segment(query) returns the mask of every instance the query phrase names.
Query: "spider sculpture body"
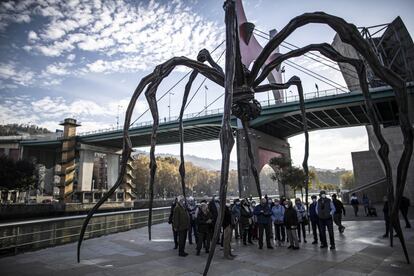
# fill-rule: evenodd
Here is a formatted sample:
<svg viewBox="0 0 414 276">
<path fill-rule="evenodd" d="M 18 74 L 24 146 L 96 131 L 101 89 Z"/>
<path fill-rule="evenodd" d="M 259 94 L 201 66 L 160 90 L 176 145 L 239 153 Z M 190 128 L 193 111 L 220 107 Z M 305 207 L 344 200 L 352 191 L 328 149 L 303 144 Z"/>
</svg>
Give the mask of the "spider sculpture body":
<svg viewBox="0 0 414 276">
<path fill-rule="evenodd" d="M 320 12 L 307 13 L 294 18 L 277 34 L 269 42 L 257 56 L 250 71 L 243 64 L 240 49 L 239 32 L 250 28 L 240 29 L 236 12 L 236 6 L 241 1 L 225 0 L 226 50 L 224 71 L 212 58 L 206 49 L 200 51 L 196 61 L 185 57 L 175 57 L 157 66 L 153 72 L 142 79 L 135 90 L 126 112 L 123 133 L 123 150 L 120 174 L 115 184 L 103 198 L 90 210 L 81 230 L 78 246 L 78 262 L 82 241 L 89 221 L 95 212 L 121 184 L 132 148 L 128 132 L 135 103 L 144 90 L 154 122 L 151 137 L 149 197 L 150 202 L 148 222 L 149 239 L 151 239 L 153 188 L 156 169 L 155 148 L 159 118 L 156 97 L 157 88 L 164 78 L 168 76 L 176 66 L 181 65 L 193 70 L 186 85 L 179 118 L 180 128 L 181 163 L 179 168 L 183 193 L 185 197 L 185 172 L 183 150 L 184 133 L 183 128 L 183 113 L 193 81 L 200 74 L 223 87 L 225 91 L 224 108 L 221 131 L 219 137 L 222 154 L 221 174 L 219 195 L 221 208 L 214 228 L 213 241 L 217 240 L 224 215 L 229 171 L 230 153 L 234 144 L 233 132 L 230 122 L 231 114 L 240 119 L 247 135 L 250 121 L 260 115 L 261 107 L 254 97 L 256 93 L 287 88 L 292 85 L 296 86 L 300 97 L 300 104 L 305 137 L 305 145 L 303 166 L 308 179 L 308 168 L 307 163 L 309 146 L 306 115 L 301 80 L 295 76 L 285 83 L 276 83 L 262 84 L 272 71 L 287 59 L 300 56 L 310 51 L 317 51 L 324 56 L 338 62 L 347 63 L 353 66 L 358 74 L 360 87 L 364 97 L 368 116 L 381 147 L 378 152 L 386 172 L 389 203 L 391 207 L 390 230 L 395 229 L 402 246 L 407 262 L 409 258 L 398 216 L 398 210 L 406 180 L 408 167 L 413 150 L 413 129 L 409 121 L 408 114 L 406 83 L 395 73 L 382 65 L 368 43 L 364 40 L 355 26 L 338 17 Z M 388 155 L 389 150 L 388 145 L 381 133 L 380 125 L 370 95 L 366 76 L 365 61 L 371 68 L 375 74 L 394 89 L 399 112 L 399 121 L 404 139 L 404 149 L 398 166 L 395 190 Z M 353 59 L 344 57 L 328 44 L 313 44 L 282 54 L 275 55 L 274 50 L 297 28 L 310 23 L 326 24 L 338 33 L 342 41 L 352 45 L 365 60 Z M 259 196 L 261 195 L 258 173 L 255 167 L 250 142 L 246 135 L 251 167 L 256 183 Z M 214 254 L 216 243 L 212 242 L 203 275 L 207 274 Z M 393 236 L 391 231 L 390 240 L 391 246 Z M 306 188 L 306 206 L 308 196 Z"/>
</svg>

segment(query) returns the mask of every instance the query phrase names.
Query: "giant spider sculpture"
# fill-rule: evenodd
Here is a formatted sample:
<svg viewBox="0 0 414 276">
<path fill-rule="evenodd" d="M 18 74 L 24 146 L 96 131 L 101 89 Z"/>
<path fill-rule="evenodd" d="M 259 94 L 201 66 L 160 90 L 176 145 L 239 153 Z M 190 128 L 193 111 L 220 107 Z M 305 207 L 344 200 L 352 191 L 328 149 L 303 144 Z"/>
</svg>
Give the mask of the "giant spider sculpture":
<svg viewBox="0 0 414 276">
<path fill-rule="evenodd" d="M 408 167 L 413 150 L 413 138 L 414 132 L 408 117 L 407 90 L 405 81 L 396 73 L 382 65 L 369 45 L 360 34 L 355 25 L 348 23 L 341 18 L 321 12 L 307 13 L 294 18 L 277 34 L 266 45 L 255 61 L 250 71 L 242 64 L 239 43 L 239 31 L 235 9 L 236 4 L 235 0 L 225 0 L 224 4 L 226 32 L 226 58 L 224 71 L 213 60 L 207 50 L 200 50 L 196 61 L 185 57 L 175 57 L 157 66 L 154 71 L 142 79 L 135 90 L 126 112 L 123 133 L 123 147 L 121 168 L 117 181 L 104 197 L 90 210 L 83 224 L 78 243 L 78 263 L 81 244 L 89 221 L 95 212 L 121 184 L 126 170 L 128 158 L 132 150 L 132 144 L 129 135 L 129 128 L 132 114 L 137 99 L 146 88 L 145 94 L 154 121 L 151 138 L 149 195 L 150 199 L 148 223 L 149 239 L 151 239 L 153 188 L 156 170 L 155 149 L 159 118 L 156 97 L 157 89 L 162 80 L 168 76 L 177 65 L 187 66 L 193 70 L 186 85 L 179 119 L 180 125 L 179 129 L 181 150 L 180 154 L 181 162 L 179 169 L 183 193 L 185 197 L 185 172 L 183 152 L 184 135 L 182 118 L 192 84 L 197 75 L 201 74 L 212 81 L 224 87 L 225 91 L 224 108 L 221 131 L 219 137 L 222 154 L 220 189 L 220 211 L 214 228 L 213 241 L 217 240 L 224 215 L 229 169 L 230 153 L 234 144 L 233 130 L 230 123 L 231 115 L 237 116 L 242 122 L 247 135 L 249 121 L 259 116 L 261 109 L 260 105 L 254 98 L 255 93 L 278 89 L 284 89 L 292 85 L 297 86 L 300 99 L 300 104 L 305 136 L 305 155 L 303 166 L 308 179 L 307 161 L 308 155 L 308 142 L 307 125 L 301 81 L 298 77 L 292 77 L 287 83 L 277 83 L 261 84 L 271 71 L 279 66 L 284 61 L 290 58 L 300 56 L 310 51 L 317 51 L 324 56 L 337 62 L 348 63 L 355 68 L 359 78 L 360 88 L 363 94 L 369 120 L 372 125 L 376 136 L 381 145 L 378 152 L 386 174 L 389 203 L 391 207 L 390 220 L 391 228 L 390 243 L 393 247 L 393 240 L 392 229 L 395 229 L 405 254 L 406 262 L 410 262 L 398 216 L 398 211 L 406 180 Z M 381 133 L 380 123 L 375 112 L 368 85 L 366 74 L 366 66 L 365 61 L 376 75 L 393 88 L 398 106 L 399 123 L 404 139 L 404 149 L 398 165 L 395 189 L 394 187 L 390 162 L 388 157 L 389 147 Z M 271 61 L 264 65 L 272 53 L 293 31 L 302 26 L 311 23 L 319 23 L 326 24 L 338 33 L 342 41 L 353 46 L 364 60 L 346 58 L 339 53 L 329 44 L 314 44 L 275 56 Z M 259 197 L 261 193 L 257 171 L 254 165 L 250 142 L 246 134 L 251 166 L 256 182 Z M 212 242 L 203 275 L 207 274 L 214 254 L 216 242 Z"/>
</svg>

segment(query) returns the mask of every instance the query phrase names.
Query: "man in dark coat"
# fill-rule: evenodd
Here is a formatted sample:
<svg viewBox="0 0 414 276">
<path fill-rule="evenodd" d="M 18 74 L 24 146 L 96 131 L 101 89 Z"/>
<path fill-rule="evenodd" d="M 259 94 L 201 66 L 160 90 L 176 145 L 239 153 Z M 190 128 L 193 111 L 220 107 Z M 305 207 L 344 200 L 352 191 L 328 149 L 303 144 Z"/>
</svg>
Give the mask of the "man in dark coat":
<svg viewBox="0 0 414 276">
<path fill-rule="evenodd" d="M 330 199 L 326 197 L 326 192 L 322 190 L 320 193 L 320 197 L 318 201 L 317 200 L 316 211 L 319 217 L 320 229 L 321 244 L 320 248 L 327 248 L 326 229 L 327 227 L 330 241 L 330 249 L 333 250 L 335 249 L 335 244 L 333 228 L 333 222 L 332 217 L 335 212 L 335 207 Z"/>
<path fill-rule="evenodd" d="M 285 200 L 285 206 L 284 221 L 288 238 L 290 244 L 287 249 L 292 249 L 296 250 L 299 249 L 298 242 L 297 229 L 299 224 L 296 210 L 292 207 L 292 203 L 289 199 Z"/>
<path fill-rule="evenodd" d="M 269 249 L 273 249 L 273 248 L 271 244 L 271 217 L 272 213 L 267 201 L 266 198 L 262 198 L 260 204 L 255 207 L 254 211 L 254 215 L 258 216 L 257 217 L 257 221 L 259 228 L 259 249 L 263 249 L 263 235 L 265 231 L 266 236 L 267 248 Z"/>
<path fill-rule="evenodd" d="M 218 217 L 218 213 L 220 209 L 220 203 L 218 197 L 215 195 L 214 195 L 208 205 L 210 213 L 212 214 L 212 233 L 214 232 L 214 228 Z M 220 244 L 220 236 L 222 235 L 219 235 L 217 240 L 217 244 Z"/>
<path fill-rule="evenodd" d="M 207 203 L 201 203 L 199 209 L 196 220 L 198 234 L 197 245 L 197 255 L 200 255 L 200 251 L 202 247 L 203 242 L 205 242 L 205 253 L 209 253 L 211 234 L 212 216 L 208 208 L 208 207 Z"/>
<path fill-rule="evenodd" d="M 177 196 L 171 205 L 170 213 L 168 223 L 172 225 L 173 221 L 173 213 L 178 201 Z M 174 245 L 174 249 L 177 249 L 178 247 L 178 232 L 174 230 L 174 227 L 172 226 L 173 237 L 175 246 Z"/>
<path fill-rule="evenodd" d="M 332 196 L 332 201 L 334 205 L 335 208 L 335 212 L 333 216 L 334 222 L 338 227 L 339 232 L 342 233 L 344 232 L 345 228 L 342 224 L 342 212 L 345 217 L 346 213 L 343 203 L 339 200 L 338 201 L 337 196 L 338 195 L 334 194 Z"/>
<path fill-rule="evenodd" d="M 175 208 L 173 214 L 173 226 L 174 230 L 178 232 L 179 255 L 179 256 L 184 257 L 185 257 L 189 254 L 184 251 L 185 250 L 185 246 L 187 234 L 187 232 L 190 226 L 190 219 L 189 215 L 185 206 L 185 201 L 183 196 L 179 196 L 178 199 L 178 203 Z"/>
<path fill-rule="evenodd" d="M 316 212 L 317 198 L 316 194 L 311 196 L 312 202 L 309 207 L 309 215 L 312 228 L 314 242 L 313 240 L 312 244 L 317 244 L 318 242 L 318 231 L 320 236 L 319 222 L 319 218 Z"/>
</svg>

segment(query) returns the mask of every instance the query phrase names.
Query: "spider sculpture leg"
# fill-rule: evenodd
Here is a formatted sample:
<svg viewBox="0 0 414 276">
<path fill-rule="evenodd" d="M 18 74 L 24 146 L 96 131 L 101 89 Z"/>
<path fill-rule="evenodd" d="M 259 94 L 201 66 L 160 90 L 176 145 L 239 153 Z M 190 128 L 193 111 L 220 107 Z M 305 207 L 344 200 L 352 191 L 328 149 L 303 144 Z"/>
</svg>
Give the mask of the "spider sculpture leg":
<svg viewBox="0 0 414 276">
<path fill-rule="evenodd" d="M 131 117 L 137 100 L 146 86 L 151 84 L 152 82 L 156 82 L 159 77 L 160 72 L 168 71 L 178 65 L 182 65 L 198 71 L 206 77 L 219 85 L 223 85 L 224 81 L 223 76 L 217 73 L 216 69 L 210 67 L 199 62 L 183 57 L 174 57 L 164 63 L 154 70 L 154 72 L 144 77 L 135 90 L 127 109 L 125 119 L 123 134 L 123 148 L 120 173 L 119 174 L 116 183 L 112 187 L 88 213 L 82 226 L 78 242 L 77 251 L 77 260 L 80 261 L 80 249 L 86 230 L 88 224 L 93 215 L 98 209 L 115 191 L 122 183 L 125 172 L 126 174 L 127 161 L 132 151 L 132 144 L 129 135 L 129 128 L 131 121 Z"/>
<path fill-rule="evenodd" d="M 236 38 L 237 32 L 236 28 L 235 3 L 231 1 L 224 2 L 226 30 L 226 49 L 225 72 L 225 91 L 224 108 L 221 131 L 219 136 L 222 155 L 220 186 L 220 207 L 214 230 L 213 236 L 207 261 L 204 270 L 203 275 L 206 276 L 208 272 L 215 250 L 216 244 L 222 223 L 225 209 L 229 170 L 230 154 L 234 144 L 233 132 L 231 126 L 231 110 L 233 98 L 233 87 L 235 75 L 235 68 Z"/>
<path fill-rule="evenodd" d="M 198 74 L 197 70 L 193 70 L 185 87 L 182 103 L 179 116 L 179 127 L 180 149 L 180 160 L 179 173 L 180 173 L 183 195 L 186 201 L 185 186 L 185 167 L 184 152 L 183 148 L 184 140 L 183 116 L 186 107 L 189 94 L 193 83 Z M 224 74 L 222 69 L 212 58 L 208 50 L 204 49 L 198 53 L 197 60 L 200 62 L 204 62 L 206 61 L 221 74 L 224 79 Z"/>
<path fill-rule="evenodd" d="M 249 122 L 245 120 L 241 120 L 242 122 L 243 129 L 247 146 L 249 160 L 250 162 L 250 168 L 254 177 L 256 185 L 259 198 L 262 198 L 262 194 L 260 184 L 259 174 L 256 167 L 254 157 L 253 155 L 251 143 L 249 135 Z"/>
<path fill-rule="evenodd" d="M 410 123 L 408 112 L 407 89 L 405 81 L 393 71 L 382 65 L 368 43 L 361 35 L 355 25 L 347 23 L 344 19 L 320 12 L 306 13 L 293 19 L 275 36 L 270 41 L 265 47 L 254 63 L 249 79 L 251 83 L 256 77 L 267 58 L 275 48 L 279 46 L 281 42 L 295 30 L 304 25 L 311 23 L 322 23 L 328 25 L 337 32 L 343 42 L 347 43 L 353 46 L 356 50 L 366 61 L 375 74 L 375 75 L 388 84 L 393 88 L 398 108 L 398 112 L 399 124 L 402 132 L 404 147 L 397 169 L 395 201 L 394 196 L 393 187 L 390 187 L 392 182 L 388 182 L 389 196 L 389 204 L 391 206 L 390 220 L 393 224 L 398 223 L 398 213 L 399 207 L 406 183 L 408 169 L 413 152 L 414 129 Z M 393 235 L 390 235 L 390 240 L 392 245 Z M 394 227 L 390 227 L 391 233 Z M 387 177 L 389 181 L 389 175 Z"/>
<path fill-rule="evenodd" d="M 266 85 L 262 85 L 254 88 L 255 92 L 263 92 L 271 90 L 280 89 L 287 89 L 292 85 L 296 85 L 299 97 L 299 101 L 302 118 L 303 129 L 305 138 L 305 142 L 304 157 L 302 164 L 305 174 L 305 204 L 308 210 L 308 186 L 307 184 L 309 181 L 308 156 L 309 158 L 309 140 L 308 127 L 304 100 L 303 89 L 302 84 L 300 78 L 296 76 L 292 76 L 287 82 L 283 84 L 271 83 Z"/>
<path fill-rule="evenodd" d="M 393 188 L 391 165 L 388 157 L 389 147 L 381 132 L 381 129 L 379 121 L 375 112 L 374 105 L 370 96 L 368 84 L 366 80 L 366 68 L 361 60 L 352 59 L 344 57 L 340 54 L 330 45 L 325 43 L 323 44 L 315 44 L 294 50 L 284 55 L 280 56 L 266 66 L 263 71 L 263 74 L 276 66 L 288 58 L 299 56 L 309 51 L 318 51 L 323 55 L 337 62 L 342 62 L 351 64 L 356 69 L 367 109 L 367 114 L 371 124 L 372 124 L 374 132 L 380 144 L 380 147 L 378 153 L 385 169 L 388 186 L 388 195 L 392 200 L 394 195 Z M 394 225 L 403 248 L 406 259 L 408 263 L 410 263 L 404 239 L 403 234 L 399 225 L 399 220 L 390 216 L 390 221 L 391 225 Z M 263 78 L 260 75 L 258 79 Z M 391 239 L 391 247 L 392 245 L 392 237 Z"/>
</svg>

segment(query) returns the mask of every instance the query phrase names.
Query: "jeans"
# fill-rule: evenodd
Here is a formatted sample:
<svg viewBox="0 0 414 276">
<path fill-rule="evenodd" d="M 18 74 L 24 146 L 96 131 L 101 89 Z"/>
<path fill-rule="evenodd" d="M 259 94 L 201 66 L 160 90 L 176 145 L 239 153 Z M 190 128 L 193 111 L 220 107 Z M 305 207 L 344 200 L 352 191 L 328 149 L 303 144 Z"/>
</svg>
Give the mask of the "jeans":
<svg viewBox="0 0 414 276">
<path fill-rule="evenodd" d="M 272 246 L 271 245 L 271 240 L 270 242 L 271 237 L 270 235 L 271 229 L 271 225 L 270 223 L 268 224 L 258 224 L 259 228 L 259 247 L 262 248 L 263 246 L 263 235 L 265 231 L 266 237 L 266 242 L 268 247 Z"/>
<path fill-rule="evenodd" d="M 192 244 L 192 238 L 194 232 L 194 234 L 196 244 L 198 239 L 197 228 L 196 221 L 192 219 L 191 219 L 190 223 L 190 227 L 188 231 L 188 239 L 190 244 Z"/>
<path fill-rule="evenodd" d="M 352 206 L 354 210 L 354 215 L 357 216 L 358 216 L 358 209 L 359 209 L 357 204 L 356 204 L 352 205 Z"/>
<path fill-rule="evenodd" d="M 318 231 L 320 237 L 321 233 L 319 225 L 319 219 L 317 220 L 311 220 L 311 222 L 313 237 L 314 241 L 318 242 Z"/>
<path fill-rule="evenodd" d="M 306 227 L 304 222 L 299 222 L 297 230 L 298 235 L 298 239 L 300 242 L 301 238 L 301 231 L 302 229 L 303 239 L 305 242 L 306 238 Z"/>
<path fill-rule="evenodd" d="M 332 218 L 327 218 L 329 219 L 319 219 L 320 229 L 320 233 L 321 241 L 322 245 L 327 245 L 326 233 L 326 229 L 327 227 L 328 231 L 330 241 L 330 245 L 333 246 L 335 245 L 334 235 L 333 228 L 333 222 Z"/>
<path fill-rule="evenodd" d="M 250 226 L 246 226 L 242 229 L 243 231 L 243 235 L 242 233 L 243 238 L 243 242 L 245 245 L 248 239 L 249 244 L 250 243 L 252 243 L 252 225 L 248 225 Z"/>
<path fill-rule="evenodd" d="M 278 224 L 279 223 L 274 223 L 275 233 L 275 240 L 280 241 L 285 241 L 285 227 L 282 223 Z"/>
</svg>

